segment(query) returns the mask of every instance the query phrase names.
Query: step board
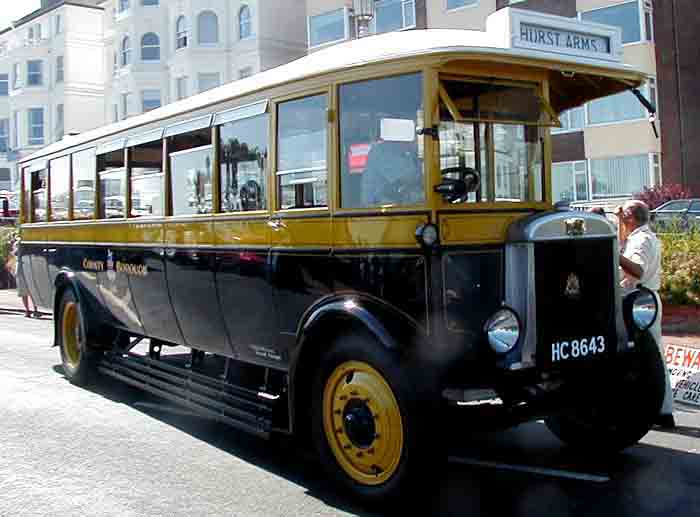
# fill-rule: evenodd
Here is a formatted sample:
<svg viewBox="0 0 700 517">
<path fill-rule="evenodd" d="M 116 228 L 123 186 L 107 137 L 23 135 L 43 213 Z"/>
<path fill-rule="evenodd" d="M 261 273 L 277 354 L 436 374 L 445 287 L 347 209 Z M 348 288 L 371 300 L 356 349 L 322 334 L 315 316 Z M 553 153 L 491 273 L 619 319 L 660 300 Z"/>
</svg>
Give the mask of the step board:
<svg viewBox="0 0 700 517">
<path fill-rule="evenodd" d="M 269 437 L 272 425 L 273 406 L 277 402 L 278 396 L 237 386 L 219 379 L 200 374 L 190 369 L 172 365 L 165 362 L 134 354 L 121 354 L 109 353 L 104 355 L 98 369 L 101 373 L 185 407 L 197 415 L 215 420 L 265 438 Z"/>
</svg>

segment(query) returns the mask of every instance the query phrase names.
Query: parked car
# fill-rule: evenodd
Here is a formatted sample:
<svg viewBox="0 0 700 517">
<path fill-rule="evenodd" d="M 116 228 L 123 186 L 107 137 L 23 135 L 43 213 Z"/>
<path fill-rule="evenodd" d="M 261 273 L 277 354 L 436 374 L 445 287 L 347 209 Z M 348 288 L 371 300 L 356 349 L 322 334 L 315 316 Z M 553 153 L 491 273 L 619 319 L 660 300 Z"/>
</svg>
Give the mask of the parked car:
<svg viewBox="0 0 700 517">
<path fill-rule="evenodd" d="M 677 229 L 685 231 L 692 229 L 700 229 L 700 198 L 691 198 L 693 199 L 672 200 L 665 203 L 653 210 L 651 214 L 651 219 L 656 229 L 660 231 Z"/>
</svg>

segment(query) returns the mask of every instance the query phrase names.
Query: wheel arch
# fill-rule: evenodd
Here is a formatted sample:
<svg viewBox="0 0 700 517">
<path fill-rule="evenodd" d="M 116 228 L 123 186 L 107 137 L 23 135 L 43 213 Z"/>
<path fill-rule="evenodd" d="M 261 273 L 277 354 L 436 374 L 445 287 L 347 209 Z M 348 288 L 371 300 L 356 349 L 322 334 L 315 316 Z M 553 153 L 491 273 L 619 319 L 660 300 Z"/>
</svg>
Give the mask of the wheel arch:
<svg viewBox="0 0 700 517">
<path fill-rule="evenodd" d="M 66 269 L 64 269 L 58 272 L 54 281 L 54 298 L 53 303 L 54 325 L 54 346 L 58 346 L 59 340 L 58 334 L 60 323 L 58 320 L 61 300 L 64 292 L 68 289 L 72 289 L 79 303 L 80 308 L 83 313 L 83 324 L 85 327 L 86 335 L 91 336 L 96 330 L 94 323 L 94 318 L 90 317 L 90 307 L 82 290 L 79 282 L 74 272 Z"/>
<path fill-rule="evenodd" d="M 324 352 L 335 338 L 344 332 L 363 332 L 372 338 L 377 345 L 398 354 L 402 353 L 414 347 L 426 337 L 425 331 L 410 316 L 381 300 L 368 295 L 353 293 L 331 295 L 321 300 L 306 311 L 298 326 L 296 343 L 290 352 L 289 390 L 290 429 L 299 436 L 309 437 L 308 429 L 304 429 L 306 419 L 300 417 L 308 410 L 315 371 Z"/>
</svg>

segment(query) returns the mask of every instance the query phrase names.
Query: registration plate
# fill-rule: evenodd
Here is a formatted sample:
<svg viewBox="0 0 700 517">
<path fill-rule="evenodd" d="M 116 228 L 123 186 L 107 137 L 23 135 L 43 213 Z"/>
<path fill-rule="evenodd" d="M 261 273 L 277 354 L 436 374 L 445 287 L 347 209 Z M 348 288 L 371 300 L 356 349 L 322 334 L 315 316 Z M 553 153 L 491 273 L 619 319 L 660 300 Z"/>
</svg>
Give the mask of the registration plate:
<svg viewBox="0 0 700 517">
<path fill-rule="evenodd" d="M 574 339 L 569 341 L 561 341 L 552 343 L 551 350 L 551 357 L 552 363 L 573 360 L 603 354 L 606 349 L 605 336 L 593 336 L 589 338 Z"/>
</svg>

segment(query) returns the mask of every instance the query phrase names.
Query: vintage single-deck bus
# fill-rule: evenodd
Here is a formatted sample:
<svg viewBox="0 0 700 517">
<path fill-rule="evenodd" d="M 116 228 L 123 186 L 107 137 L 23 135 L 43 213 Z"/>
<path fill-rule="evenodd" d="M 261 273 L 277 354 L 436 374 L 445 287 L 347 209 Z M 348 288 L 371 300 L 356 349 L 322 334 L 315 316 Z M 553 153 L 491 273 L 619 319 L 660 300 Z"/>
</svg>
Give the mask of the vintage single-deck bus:
<svg viewBox="0 0 700 517">
<path fill-rule="evenodd" d="M 551 127 L 558 126 L 558 113 L 596 98 L 640 87 L 646 76 L 621 62 L 620 31 L 610 27 L 504 8 L 489 18 L 486 31 L 418 30 L 369 37 L 327 48 L 294 62 L 84 134 L 68 137 L 23 160 L 22 262 L 34 300 L 55 312 L 55 335 L 66 377 L 76 384 L 88 383 L 98 371 L 262 437 L 292 433 L 313 443 L 327 471 L 364 501 L 384 501 L 417 479 L 436 478 L 428 466 L 443 458 L 447 434 L 465 438 L 476 428 L 508 426 L 543 417 L 556 435 L 571 446 L 615 452 L 636 442 L 649 430 L 661 404 L 664 366 L 648 329 L 658 314 L 654 295 L 641 289 L 622 299 L 618 286 L 618 245 L 615 231 L 603 217 L 554 207 L 551 197 Z"/>
</svg>

